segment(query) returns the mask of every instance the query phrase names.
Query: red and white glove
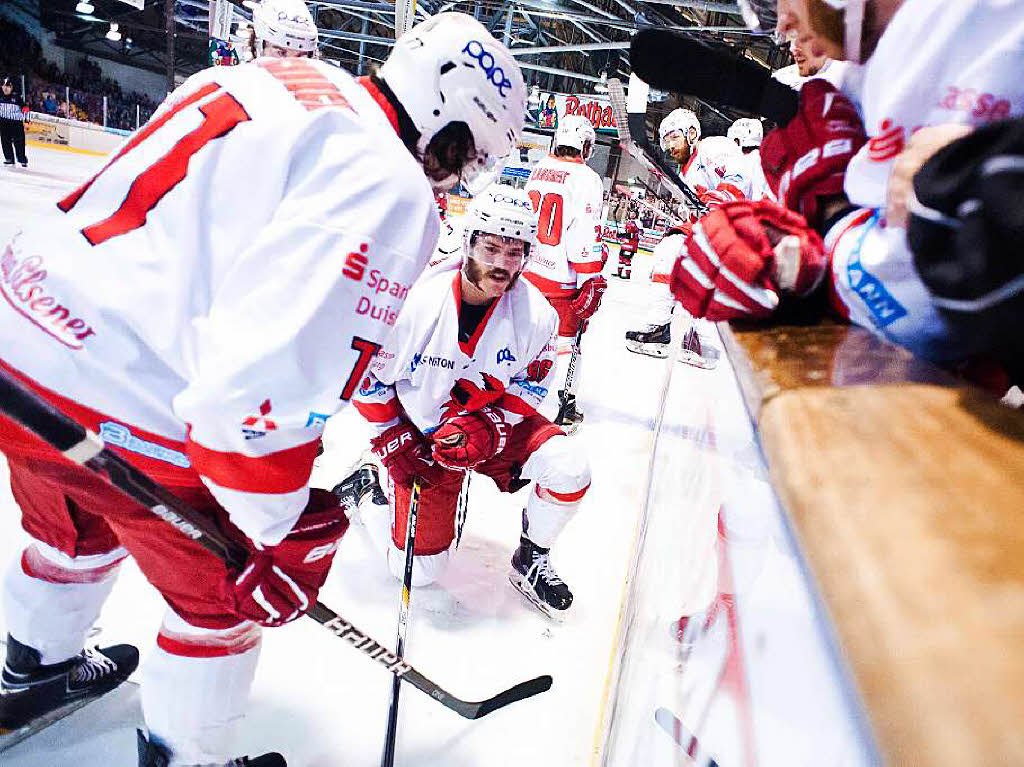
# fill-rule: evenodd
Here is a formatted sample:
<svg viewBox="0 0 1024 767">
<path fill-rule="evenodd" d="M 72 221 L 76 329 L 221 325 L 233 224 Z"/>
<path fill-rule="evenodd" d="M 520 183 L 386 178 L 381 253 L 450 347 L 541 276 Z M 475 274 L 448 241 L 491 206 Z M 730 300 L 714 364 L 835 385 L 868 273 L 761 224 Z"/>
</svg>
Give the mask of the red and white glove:
<svg viewBox="0 0 1024 767">
<path fill-rule="evenodd" d="M 760 151 L 765 176 L 778 200 L 791 210 L 800 213 L 814 229 L 821 225 L 821 198 L 842 195 L 846 168 L 853 157 L 867 140 L 864 127 L 854 105 L 830 83 L 821 79 L 811 79 L 801 88 L 799 109 L 796 115 L 787 125 L 771 131 L 763 140 Z"/>
<path fill-rule="evenodd" d="M 308 505 L 288 535 L 277 546 L 255 549 L 242 573 L 229 585 L 234 601 L 236 614 L 266 626 L 278 626 L 296 619 L 312 607 L 327 576 L 339 543 L 349 524 L 343 508 L 332 492 L 311 487 Z"/>
<path fill-rule="evenodd" d="M 433 432 L 432 437 L 434 442 L 432 454 L 435 461 L 445 467 L 458 470 L 470 469 L 479 464 L 492 458 L 505 447 L 510 429 L 500 411 L 490 407 L 485 407 L 479 410 L 461 413 L 448 418 Z"/>
<path fill-rule="evenodd" d="M 387 470 L 392 481 L 398 486 L 409 487 L 417 476 L 425 484 L 436 484 L 443 476 L 444 472 L 431 458 L 429 442 L 412 423 L 403 419 L 400 423 L 390 428 L 371 440 L 372 450 L 379 458 Z"/>
<path fill-rule="evenodd" d="M 763 200 L 756 202 L 742 201 L 727 204 L 711 212 L 695 225 L 673 267 L 670 288 L 675 298 L 695 317 L 703 317 L 713 321 L 766 318 L 773 314 L 783 292 L 802 296 L 814 291 L 826 272 L 827 262 L 822 241 L 818 234 L 808 227 L 802 217 L 770 201 Z"/>
<path fill-rule="evenodd" d="M 578 287 L 570 302 L 570 306 L 577 317 L 581 320 L 589 319 L 599 308 L 604 293 L 607 289 L 608 284 L 606 278 L 599 275 L 588 280 Z"/>
</svg>

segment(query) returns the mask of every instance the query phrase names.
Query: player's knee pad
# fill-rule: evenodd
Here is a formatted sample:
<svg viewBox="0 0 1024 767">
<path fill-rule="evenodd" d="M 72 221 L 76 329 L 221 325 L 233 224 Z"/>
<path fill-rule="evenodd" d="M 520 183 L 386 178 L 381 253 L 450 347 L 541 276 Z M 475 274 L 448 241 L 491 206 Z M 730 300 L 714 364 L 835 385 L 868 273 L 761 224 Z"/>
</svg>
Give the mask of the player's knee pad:
<svg viewBox="0 0 1024 767">
<path fill-rule="evenodd" d="M 569 504 L 579 503 L 591 482 L 591 471 L 589 462 L 584 451 L 579 450 L 570 437 L 560 435 L 547 440 L 533 453 L 524 465 L 523 472 L 524 477 L 536 480 L 539 497 L 554 503 Z"/>
<path fill-rule="evenodd" d="M 79 557 L 72 557 L 38 541 L 33 541 L 9 567 L 4 582 L 3 607 L 9 633 L 20 641 L 40 651 L 43 663 L 57 663 L 75 655 L 83 649 L 87 633 L 97 618 L 113 586 L 120 564 L 128 554 L 122 547 L 102 554 Z"/>
<path fill-rule="evenodd" d="M 421 555 L 414 554 L 412 578 L 412 586 L 417 587 L 429 585 L 437 581 L 446 570 L 450 557 L 450 550 L 447 549 L 438 553 Z M 389 569 L 393 576 L 400 580 L 404 580 L 405 564 L 405 551 L 392 546 L 387 555 Z"/>
</svg>

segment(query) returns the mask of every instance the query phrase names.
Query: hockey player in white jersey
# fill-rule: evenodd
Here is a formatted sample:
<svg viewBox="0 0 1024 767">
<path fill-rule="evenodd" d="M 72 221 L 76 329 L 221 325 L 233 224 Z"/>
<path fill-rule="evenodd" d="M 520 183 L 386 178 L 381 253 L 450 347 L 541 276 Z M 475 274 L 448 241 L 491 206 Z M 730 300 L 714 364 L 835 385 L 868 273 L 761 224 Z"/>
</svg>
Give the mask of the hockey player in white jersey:
<svg viewBox="0 0 1024 767">
<path fill-rule="evenodd" d="M 221 560 L 2 417 L 0 439 L 30 545 L 11 565 L 2 586 L 8 655 L 0 681 L 0 729 L 15 729 L 71 700 L 105 693 L 133 672 L 139 654 L 129 646 L 84 651 L 85 639 L 129 553 L 169 606 L 167 615 L 141 674 L 141 699 L 148 733 L 138 735 L 141 765 L 284 765 L 278 754 L 233 762 L 232 727 L 244 713 L 259 651 L 261 626 L 277 626 L 297 618 L 314 603 L 348 521 L 332 493 L 307 486 L 324 421 L 349 401 L 434 247 L 439 226 L 433 194 L 483 170 L 514 148 L 522 126 L 526 92 L 516 61 L 478 22 L 462 14 L 438 14 L 401 37 L 377 75 L 357 80 L 338 68 L 307 58 L 263 58 L 247 66 L 206 70 L 185 81 L 95 176 L 6 243 L 0 258 L 0 368 L 103 437 L 113 451 L 168 487 L 251 552 L 243 572 L 229 572 Z M 218 204 L 235 198 L 240 178 L 247 189 L 243 206 Z"/>
<path fill-rule="evenodd" d="M 252 59 L 263 57 L 275 57 L 279 58 L 298 57 L 313 58 L 317 45 L 318 31 L 312 16 L 303 0 L 264 0 L 256 5 L 253 10 L 253 21 L 249 43 L 249 52 Z"/>
<path fill-rule="evenodd" d="M 843 80 L 844 95 L 822 80 L 811 80 L 801 88 L 801 110 L 791 123 L 767 136 L 762 146 L 763 168 L 785 206 L 804 215 L 810 227 L 799 234 L 824 234 L 825 260 L 817 244 L 783 259 L 759 242 L 759 229 L 776 242 L 774 215 L 759 210 L 760 229 L 741 210 L 720 217 L 691 238 L 673 273 L 673 291 L 688 308 L 721 318 L 771 316 L 788 284 L 820 269 L 825 270 L 835 308 L 844 317 L 927 358 L 942 362 L 961 360 L 975 352 L 978 339 L 959 333 L 937 310 L 917 274 L 899 217 L 894 215 L 893 181 L 907 183 L 909 175 L 899 162 L 916 142 L 914 134 L 924 127 L 946 132 L 950 141 L 972 128 L 1024 112 L 1024 27 L 1016 4 L 976 0 L 938 4 L 923 0 L 779 0 L 778 25 L 783 33 L 809 38 L 815 51 L 856 64 Z"/>
<path fill-rule="evenodd" d="M 766 198 L 773 199 L 773 194 L 765 178 L 761 162 L 760 147 L 764 137 L 763 126 L 760 120 L 753 118 L 739 118 L 728 128 L 727 137 L 735 142 L 740 149 L 746 162 L 746 176 L 749 180 L 750 186 L 750 192 L 749 199 L 758 200 Z"/>
<path fill-rule="evenodd" d="M 764 189 L 757 181 L 748 157 L 732 137 L 710 137 L 702 139 L 700 125 L 695 114 L 688 109 L 677 109 L 668 114 L 659 127 L 662 147 L 683 167 L 683 178 L 697 193 L 702 202 L 712 209 L 726 202 L 760 197 Z M 650 285 L 647 291 L 644 327 L 625 332 L 625 345 L 629 351 L 661 358 L 669 356 L 671 340 L 671 322 L 675 302 L 669 288 L 669 278 L 680 246 L 691 230 L 692 220 L 670 228 L 660 243 L 655 247 Z M 720 351 L 701 339 L 700 322 L 691 322 L 680 344 L 678 356 L 681 361 L 703 368 L 713 368 L 720 356 Z M 757 131 L 749 125 L 742 130 L 745 143 L 752 144 L 757 138 Z M 706 340 L 710 334 L 706 332 L 702 335 Z"/>
<path fill-rule="evenodd" d="M 566 116 L 560 123 L 555 133 L 553 153 L 534 166 L 525 188 L 539 214 L 537 245 L 524 277 L 536 286 L 559 313 L 559 363 L 556 375 L 559 411 L 556 423 L 574 429 L 584 418 L 575 401 L 581 377 L 582 354 L 577 351 L 571 386 L 566 383 L 567 362 L 589 318 L 597 311 L 608 282 L 602 275 L 602 223 L 603 185 L 599 176 L 586 163 L 597 139 L 590 120 L 580 116 Z"/>
<path fill-rule="evenodd" d="M 530 485 L 519 548 L 513 554 L 510 581 L 531 603 L 551 617 L 561 617 L 573 601 L 571 591 L 551 566 L 549 550 L 590 486 L 590 469 L 586 457 L 558 427 L 537 412 L 554 379 L 557 314 L 536 287 L 519 277 L 532 254 L 538 220 L 528 197 L 520 190 L 494 185 L 473 200 L 465 217 L 463 257 L 460 261 L 449 260 L 428 271 L 410 290 L 405 309 L 354 396 L 355 407 L 379 431 L 372 448 L 387 470 L 390 512 L 380 505 L 383 493 L 362 493 L 361 516 L 396 578 L 402 578 L 410 487 L 415 477 L 422 482 L 416 531 L 413 584 L 433 583 L 449 561 L 456 536 L 456 506 L 465 470 L 489 476 L 502 491 L 513 492 Z M 335 492 L 346 496 L 345 487 L 359 483 L 367 468 L 340 484 Z M 375 490 L 375 480 L 361 486 Z"/>
</svg>

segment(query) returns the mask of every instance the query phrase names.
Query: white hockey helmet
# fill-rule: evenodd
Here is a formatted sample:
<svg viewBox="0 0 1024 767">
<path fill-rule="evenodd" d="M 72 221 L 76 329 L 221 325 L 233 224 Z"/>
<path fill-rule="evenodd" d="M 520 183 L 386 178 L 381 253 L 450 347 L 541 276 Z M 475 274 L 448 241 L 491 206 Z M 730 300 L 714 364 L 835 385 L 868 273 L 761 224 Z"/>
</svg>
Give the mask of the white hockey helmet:
<svg viewBox="0 0 1024 767">
<path fill-rule="evenodd" d="M 692 144 L 700 139 L 701 133 L 700 123 L 695 113 L 688 109 L 678 108 L 668 114 L 662 121 L 659 128 L 660 145 L 663 150 L 667 150 L 666 137 L 676 131 L 680 131 L 689 139 L 688 134 L 691 128 L 696 129 L 696 136 Z"/>
<path fill-rule="evenodd" d="M 757 147 L 761 145 L 763 138 L 763 127 L 760 121 L 755 118 L 739 118 L 730 126 L 727 133 L 727 137 L 735 141 L 742 148 L 748 148 Z"/>
<path fill-rule="evenodd" d="M 408 113 L 420 135 L 417 147 L 421 157 L 434 135 L 453 121 L 468 125 L 476 148 L 476 161 L 463 170 L 463 178 L 470 180 L 481 171 L 489 169 L 513 150 L 521 134 L 526 112 L 527 91 L 519 66 L 503 44 L 497 40 L 477 21 L 466 14 L 450 12 L 439 14 L 414 27 L 398 39 L 389 57 L 379 70 L 379 74 Z"/>
<path fill-rule="evenodd" d="M 596 141 L 596 132 L 590 120 L 580 115 L 570 115 L 561 119 L 554 135 L 554 147 L 565 146 L 579 150 L 584 160 L 589 159 Z"/>
<path fill-rule="evenodd" d="M 532 202 L 525 191 L 498 184 L 493 184 L 471 200 L 463 219 L 463 258 L 464 264 L 471 254 L 474 236 L 481 233 L 492 234 L 508 238 L 522 240 L 525 244 L 523 261 L 516 273 L 522 270 L 529 258 L 530 251 L 536 242 L 538 226 L 538 215 L 534 210 Z"/>
<path fill-rule="evenodd" d="M 253 9 L 253 27 L 257 45 L 256 55 L 263 55 L 263 44 L 268 43 L 279 48 L 306 54 L 312 53 L 316 49 L 318 30 L 309 11 L 303 0 L 264 0 Z"/>
</svg>

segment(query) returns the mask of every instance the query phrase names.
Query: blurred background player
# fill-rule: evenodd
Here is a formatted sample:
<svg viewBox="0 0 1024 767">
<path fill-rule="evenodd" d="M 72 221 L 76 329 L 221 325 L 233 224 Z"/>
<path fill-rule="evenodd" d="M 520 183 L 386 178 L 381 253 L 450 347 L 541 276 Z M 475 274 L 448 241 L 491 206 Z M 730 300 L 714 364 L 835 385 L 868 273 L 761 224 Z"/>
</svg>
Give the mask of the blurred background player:
<svg viewBox="0 0 1024 767">
<path fill-rule="evenodd" d="M 555 378 L 559 391 L 560 426 L 576 427 L 584 416 L 577 406 L 576 397 L 581 377 L 582 353 L 578 352 L 571 387 L 567 390 L 565 381 L 569 358 L 580 330 L 599 307 L 607 282 L 601 274 L 602 266 L 601 214 L 603 199 L 603 185 L 599 175 L 586 164 L 597 140 L 591 122 L 582 116 L 565 116 L 555 132 L 553 153 L 535 164 L 525 188 L 539 215 L 537 244 L 524 276 L 539 289 L 557 311 L 559 318 L 559 344 L 558 369 Z M 545 410 L 555 407 L 553 401 Z"/>
<path fill-rule="evenodd" d="M 761 194 L 764 188 L 755 183 L 749 160 L 737 142 L 728 137 L 717 136 L 701 139 L 701 128 L 696 116 L 691 110 L 679 108 L 669 113 L 659 127 L 662 148 L 681 166 L 683 180 L 692 187 L 709 210 L 728 202 L 745 199 Z M 675 302 L 669 289 L 670 276 L 675 259 L 672 249 L 680 246 L 691 229 L 691 222 L 679 222 L 669 229 L 654 251 L 650 286 L 648 290 L 644 328 L 625 332 L 625 345 L 629 351 L 661 358 L 668 357 L 671 340 L 671 320 Z M 679 345 L 679 360 L 703 368 L 713 368 L 720 356 L 719 350 L 708 346 L 698 332 L 698 322 L 692 322 Z M 748 123 L 742 132 L 745 143 L 752 144 L 757 140 L 758 130 Z"/>
<path fill-rule="evenodd" d="M 551 566 L 549 550 L 591 484 L 588 460 L 560 429 L 535 411 L 549 391 L 554 375 L 557 313 L 538 290 L 520 277 L 532 254 L 538 219 L 525 192 L 495 184 L 472 200 L 465 216 L 462 260 L 450 259 L 430 270 L 413 286 L 391 336 L 353 398 L 357 409 L 379 432 L 372 449 L 387 470 L 389 509 L 383 508 L 373 465 L 362 467 L 334 490 L 338 495 L 356 499 L 370 536 L 385 554 L 390 571 L 400 580 L 404 570 L 404 548 L 411 483 L 418 477 L 422 482 L 416 533 L 413 584 L 422 585 L 435 581 L 446 567 L 457 532 L 456 509 L 465 470 L 488 475 L 503 492 L 514 492 L 534 483 L 524 510 L 521 543 L 512 558 L 511 582 L 533 605 L 551 617 L 561 616 L 571 603 L 573 594 Z"/>
<path fill-rule="evenodd" d="M 4 158 L 4 165 L 13 166 L 16 160 L 25 168 L 28 164 L 25 147 L 25 131 L 24 126 L 27 119 L 29 110 L 21 96 L 15 92 L 12 80 L 8 77 L 4 77 L 0 82 L 0 142 Z"/>
<path fill-rule="evenodd" d="M 278 58 L 299 57 L 313 58 L 317 47 L 318 30 L 306 5 L 302 0 L 264 0 L 253 8 L 253 24 L 249 40 L 250 55 L 254 59 L 265 56 Z"/>
<path fill-rule="evenodd" d="M 728 128 L 727 137 L 736 142 L 744 156 L 747 166 L 747 176 L 750 180 L 750 192 L 749 199 L 757 200 L 765 198 L 774 199 L 773 194 L 765 178 L 761 163 L 760 148 L 764 135 L 762 122 L 755 118 L 739 118 Z"/>
<path fill-rule="evenodd" d="M 522 126 L 527 91 L 515 59 L 471 16 L 438 14 L 401 37 L 377 75 L 357 80 L 343 70 L 315 60 L 263 58 L 248 66 L 207 69 L 186 81 L 98 175 L 55 205 L 42 221 L 17 233 L 5 248 L 4 263 L 34 280 L 32 292 L 7 291 L 0 312 L 0 367 L 106 439 L 113 449 L 210 518 L 251 553 L 243 572 L 229 572 L 221 560 L 2 417 L 0 447 L 7 456 L 13 493 L 31 543 L 12 564 L 2 585 L 8 656 L 0 680 L 0 729 L 14 729 L 70 701 L 106 693 L 133 672 L 139 652 L 128 645 L 84 651 L 85 639 L 113 585 L 119 565 L 129 554 L 169 606 L 156 643 L 141 671 L 142 707 L 148 733 L 138 733 L 140 766 L 233 764 L 232 730 L 244 714 L 264 627 L 291 622 L 314 604 L 348 520 L 333 494 L 307 487 L 324 419 L 345 405 L 390 326 L 385 319 L 402 309 L 400 297 L 359 313 L 367 262 L 385 271 L 396 284 L 412 284 L 433 252 L 439 225 L 433 194 L 487 170 L 516 145 Z M 205 200 L 230 195 L 242 173 L 251 187 L 244 209 L 207 208 Z M 151 173 L 154 161 L 182 154 L 183 178 Z M 59 297 L 63 314 L 47 315 L 31 307 L 40 294 Z M 285 764 L 277 754 L 246 762 L 263 767 Z M 311 93 L 288 88 L 297 77 L 316 86 Z M 507 87 L 494 87 L 499 67 Z"/>
<path fill-rule="evenodd" d="M 618 258 L 617 276 L 624 279 L 631 279 L 631 273 L 632 261 L 638 251 L 641 232 L 639 219 L 629 219 L 624 224 L 623 233 L 620 237 L 620 248 Z"/>
</svg>

